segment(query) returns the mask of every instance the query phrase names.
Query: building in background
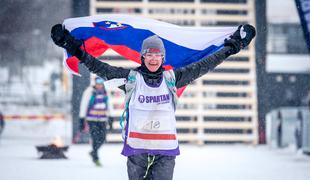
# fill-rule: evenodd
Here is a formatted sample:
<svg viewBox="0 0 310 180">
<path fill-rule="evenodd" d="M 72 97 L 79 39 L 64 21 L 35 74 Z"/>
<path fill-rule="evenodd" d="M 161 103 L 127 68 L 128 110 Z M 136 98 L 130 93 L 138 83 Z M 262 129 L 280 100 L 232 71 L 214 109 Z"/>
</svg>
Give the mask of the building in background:
<svg viewBox="0 0 310 180">
<path fill-rule="evenodd" d="M 302 106 L 302 99 L 307 96 L 307 91 L 310 90 L 310 57 L 303 34 L 302 29 L 294 0 L 268 0 L 267 8 L 268 31 L 266 69 L 266 86 L 265 91 L 267 92 L 264 97 L 265 99 L 267 111 L 270 111 L 276 108 L 286 106 Z"/>
</svg>

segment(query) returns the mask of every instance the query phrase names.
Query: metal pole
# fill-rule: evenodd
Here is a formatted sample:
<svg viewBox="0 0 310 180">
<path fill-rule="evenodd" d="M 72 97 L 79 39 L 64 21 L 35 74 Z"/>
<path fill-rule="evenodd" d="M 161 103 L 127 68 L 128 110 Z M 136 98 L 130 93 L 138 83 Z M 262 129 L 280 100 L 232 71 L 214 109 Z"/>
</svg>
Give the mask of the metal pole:
<svg viewBox="0 0 310 180">
<path fill-rule="evenodd" d="M 72 87 L 72 96 L 71 103 L 72 107 L 71 111 L 72 115 L 72 123 L 73 135 L 72 133 L 73 140 L 79 133 L 79 112 L 81 97 L 84 90 L 90 83 L 90 74 L 88 70 L 83 65 L 79 65 L 79 70 L 82 77 L 74 76 L 73 75 L 72 82 L 73 80 Z M 89 0 L 73 0 L 72 3 L 72 10 L 73 8 L 72 15 L 73 17 L 88 16 L 89 14 Z M 86 139 L 82 137 L 76 142 L 79 143 L 87 143 L 82 141 L 84 140 L 82 139 Z"/>
<path fill-rule="evenodd" d="M 259 134 L 259 143 L 261 144 L 266 142 L 265 131 L 265 116 L 267 112 L 268 108 L 268 100 L 266 95 L 266 91 L 269 89 L 265 87 L 266 83 L 266 77 L 267 75 L 265 70 L 266 60 L 266 50 L 267 34 L 267 30 L 266 7 L 266 0 L 255 0 L 256 18 L 256 23 L 257 33 L 255 49 L 256 53 L 256 61 L 257 83 L 257 88 L 258 106 L 258 110 L 259 130 L 258 128 Z"/>
</svg>

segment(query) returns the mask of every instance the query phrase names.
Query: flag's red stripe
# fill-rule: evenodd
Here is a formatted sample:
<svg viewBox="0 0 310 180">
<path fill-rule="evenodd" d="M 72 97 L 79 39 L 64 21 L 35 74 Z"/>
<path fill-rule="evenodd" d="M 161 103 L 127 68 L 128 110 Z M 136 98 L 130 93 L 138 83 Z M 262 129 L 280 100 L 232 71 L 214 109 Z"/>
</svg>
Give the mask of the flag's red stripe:
<svg viewBox="0 0 310 180">
<path fill-rule="evenodd" d="M 93 56 L 96 57 L 98 57 L 103 54 L 106 50 L 110 48 L 121 55 L 127 59 L 129 59 L 141 64 L 140 55 L 140 53 L 136 51 L 131 49 L 128 47 L 124 45 L 112 45 L 107 43 L 103 40 L 96 37 L 92 37 L 85 41 L 86 50 Z"/>
<path fill-rule="evenodd" d="M 68 57 L 70 58 L 66 59 L 66 63 L 69 69 L 70 69 L 74 72 L 78 74 L 79 72 L 78 63 L 79 65 L 79 61 L 75 56 L 71 56 L 73 57 Z"/>
<path fill-rule="evenodd" d="M 176 93 L 178 97 L 180 97 L 187 86 L 183 86 L 183 87 L 177 89 L 177 93 Z"/>
<path fill-rule="evenodd" d="M 124 58 L 132 60 L 140 64 L 141 64 L 141 60 L 140 53 L 127 47 L 128 46 L 118 45 L 110 45 L 108 46 L 116 52 L 123 56 Z"/>
<path fill-rule="evenodd" d="M 163 68 L 166 70 L 170 70 L 174 68 L 170 65 L 163 65 Z"/>
<path fill-rule="evenodd" d="M 82 49 L 84 49 L 84 45 L 85 45 L 86 52 L 87 52 L 93 56 L 95 57 L 99 57 L 101 55 L 108 49 L 109 49 L 109 45 L 107 44 L 102 40 L 96 37 L 92 37 L 90 38 L 83 43 L 85 44 L 81 46 Z"/>
<path fill-rule="evenodd" d="M 132 138 L 144 139 L 149 140 L 176 140 L 176 135 L 174 134 L 149 134 L 134 132 L 130 132 L 129 137 Z"/>
</svg>

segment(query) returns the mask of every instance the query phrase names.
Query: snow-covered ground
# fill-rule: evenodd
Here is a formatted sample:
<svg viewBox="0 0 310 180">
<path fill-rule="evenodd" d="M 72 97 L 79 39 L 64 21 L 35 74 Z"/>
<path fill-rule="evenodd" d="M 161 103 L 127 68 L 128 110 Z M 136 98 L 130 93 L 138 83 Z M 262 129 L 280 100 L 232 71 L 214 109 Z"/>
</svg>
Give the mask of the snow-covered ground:
<svg viewBox="0 0 310 180">
<path fill-rule="evenodd" d="M 69 151 L 65 154 L 69 157 L 67 160 L 40 160 L 35 148 L 36 145 L 48 144 L 48 137 L 58 133 L 55 132 L 49 133 L 45 131 L 51 131 L 58 128 L 58 132 L 71 131 L 69 126 L 55 125 L 58 123 L 53 123 L 45 127 L 44 124 L 36 123 L 32 123 L 33 128 L 25 123 L 21 126 L 17 126 L 17 122 L 8 122 L 5 130 L 0 139 L 0 179 L 5 180 L 90 180 L 106 179 L 109 180 L 120 180 L 127 179 L 126 164 L 126 158 L 119 154 L 123 145 L 119 144 L 105 144 L 100 151 L 100 156 L 104 167 L 95 167 L 92 163 L 88 154 L 90 147 L 89 145 L 70 145 Z M 282 150 L 271 149 L 266 146 L 236 145 L 207 145 L 201 146 L 181 144 L 181 154 L 176 160 L 176 164 L 174 176 L 174 180 L 206 180 L 275 180 L 309 180 L 310 174 L 310 156 L 297 154 L 290 149 Z M 28 132 L 31 128 L 36 129 L 32 134 Z M 63 135 L 68 138 L 66 134 Z"/>
<path fill-rule="evenodd" d="M 254 147 L 243 145 L 209 145 L 204 146 L 186 145 L 181 145 L 181 156 L 177 157 L 175 170 L 174 179 L 178 180 L 201 179 L 224 180 L 232 179 L 239 180 L 266 180 L 270 179 L 275 180 L 308 180 L 310 176 L 310 157 L 302 155 L 298 156 L 289 151 L 270 150 L 265 146 Z M 69 159 L 65 160 L 39 160 L 35 147 L 36 143 L 32 141 L 23 141 L 20 139 L 2 139 L 0 143 L 0 158 L 1 180 L 8 180 L 66 180 L 70 179 L 83 180 L 113 179 L 118 180 L 127 179 L 126 168 L 126 158 L 120 155 L 121 148 L 121 144 L 107 144 L 101 149 L 100 154 L 103 166 L 99 168 L 93 165 L 88 154 L 91 146 L 85 145 L 71 145 L 69 150 L 66 154 Z"/>
</svg>

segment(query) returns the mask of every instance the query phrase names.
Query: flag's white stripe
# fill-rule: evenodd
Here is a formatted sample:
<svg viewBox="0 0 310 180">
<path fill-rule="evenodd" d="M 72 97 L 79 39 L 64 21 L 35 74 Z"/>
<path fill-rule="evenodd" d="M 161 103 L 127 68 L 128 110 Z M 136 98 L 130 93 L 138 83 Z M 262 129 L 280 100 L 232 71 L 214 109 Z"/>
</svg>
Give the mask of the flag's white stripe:
<svg viewBox="0 0 310 180">
<path fill-rule="evenodd" d="M 149 30 L 163 38 L 168 40 L 176 44 L 192 49 L 198 50 L 202 50 L 212 45 L 220 45 L 223 43 L 223 39 L 227 38 L 230 35 L 238 28 L 236 27 L 183 27 L 152 19 L 129 15 L 113 14 L 107 14 L 105 15 L 100 15 L 92 16 L 77 18 L 66 19 L 64 22 L 65 27 L 70 31 L 76 28 L 81 27 L 93 27 L 93 22 L 112 21 L 130 25 L 135 28 L 145 29 Z"/>
</svg>

